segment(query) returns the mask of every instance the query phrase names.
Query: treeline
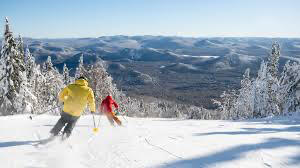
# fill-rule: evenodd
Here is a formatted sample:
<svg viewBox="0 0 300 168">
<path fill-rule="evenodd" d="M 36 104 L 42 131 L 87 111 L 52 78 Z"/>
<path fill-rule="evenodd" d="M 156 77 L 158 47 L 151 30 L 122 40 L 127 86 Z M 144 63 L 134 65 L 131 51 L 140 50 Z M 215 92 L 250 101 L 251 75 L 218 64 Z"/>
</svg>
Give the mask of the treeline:
<svg viewBox="0 0 300 168">
<path fill-rule="evenodd" d="M 262 62 L 256 78 L 251 79 L 249 75 L 251 69 L 247 69 L 241 81 L 241 88 L 238 90 L 225 91 L 221 96 L 221 101 L 214 100 L 214 103 L 218 104 L 219 108 L 218 110 L 222 119 L 235 119 L 258 118 L 270 116 L 284 115 L 293 112 L 299 111 L 300 105 L 300 84 L 299 86 L 300 78 L 300 66 L 299 62 L 293 62 L 287 61 L 281 74 L 278 71 L 278 63 L 280 56 L 280 46 L 277 42 L 273 43 L 271 51 L 266 62 Z"/>
</svg>

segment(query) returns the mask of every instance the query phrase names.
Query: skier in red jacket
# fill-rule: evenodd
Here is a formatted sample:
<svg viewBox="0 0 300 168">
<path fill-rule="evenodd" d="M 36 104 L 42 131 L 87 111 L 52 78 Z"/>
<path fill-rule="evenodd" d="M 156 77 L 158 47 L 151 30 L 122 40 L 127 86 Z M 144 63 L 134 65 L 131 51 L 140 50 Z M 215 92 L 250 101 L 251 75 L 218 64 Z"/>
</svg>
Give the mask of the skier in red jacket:
<svg viewBox="0 0 300 168">
<path fill-rule="evenodd" d="M 113 111 L 112 107 L 114 104 L 114 106 L 117 110 L 119 106 L 118 105 L 115 101 L 115 100 L 112 99 L 112 96 L 108 95 L 102 102 L 100 108 L 100 112 L 103 112 L 106 116 L 112 126 L 114 126 L 114 120 L 120 127 L 122 124 L 122 123 L 119 119 L 115 114 Z"/>
</svg>

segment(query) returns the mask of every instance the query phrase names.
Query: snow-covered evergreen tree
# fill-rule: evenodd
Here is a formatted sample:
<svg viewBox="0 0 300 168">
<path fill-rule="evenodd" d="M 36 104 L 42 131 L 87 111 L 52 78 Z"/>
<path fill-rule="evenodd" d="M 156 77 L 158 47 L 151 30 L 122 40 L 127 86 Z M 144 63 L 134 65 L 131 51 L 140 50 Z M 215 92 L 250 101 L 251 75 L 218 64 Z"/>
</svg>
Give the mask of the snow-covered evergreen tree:
<svg viewBox="0 0 300 168">
<path fill-rule="evenodd" d="M 268 65 L 267 81 L 268 103 L 267 102 L 269 114 L 278 115 L 280 114 L 279 103 L 277 94 L 278 94 L 279 81 L 278 80 L 278 63 L 280 55 L 280 48 L 279 44 L 275 42 L 272 45 L 271 53 L 268 59 L 268 62 L 267 67 Z"/>
<path fill-rule="evenodd" d="M 34 88 L 34 84 L 36 73 L 38 73 L 36 69 L 37 66 L 35 62 L 35 59 L 30 52 L 28 47 L 26 47 L 25 56 L 25 61 L 26 75 L 28 83 L 30 84 L 32 88 Z"/>
<path fill-rule="evenodd" d="M 63 71 L 63 77 L 64 85 L 66 85 L 70 84 L 71 80 L 71 78 L 69 74 L 69 70 L 67 66 L 65 65 L 67 64 L 64 64 Z"/>
<path fill-rule="evenodd" d="M 83 68 L 80 68 L 83 70 L 81 74 L 82 75 L 83 75 L 89 79 L 89 85 L 94 91 L 96 102 L 98 104 L 109 94 L 111 94 L 117 102 L 123 99 L 119 99 L 122 94 L 121 93 L 113 82 L 112 78 L 107 72 L 102 62 L 98 62 L 93 65 L 89 66 L 87 69 Z M 81 67 L 77 68 L 78 69 Z"/>
<path fill-rule="evenodd" d="M 294 112 L 300 109 L 300 96 L 296 93 L 300 91 L 298 89 L 297 91 L 300 81 L 300 64 L 296 62 L 292 62 L 288 61 L 285 65 L 282 74 L 281 72 L 281 77 L 279 81 L 279 86 L 280 84 L 278 95 L 278 100 L 280 104 L 281 111 L 284 113 L 289 112 Z"/>
<path fill-rule="evenodd" d="M 31 53 L 27 45 L 25 52 L 25 63 L 26 73 L 28 88 L 34 96 L 32 100 L 31 99 L 32 108 L 32 112 L 30 113 L 39 113 L 43 110 L 44 106 L 44 105 L 39 103 L 39 99 L 38 98 L 40 97 L 42 90 L 41 92 L 42 86 L 41 88 L 41 83 L 44 83 L 45 79 L 42 73 L 41 72 L 40 66 L 35 63 L 35 59 Z"/>
<path fill-rule="evenodd" d="M 221 99 L 220 101 L 216 100 L 213 100 L 213 103 L 218 105 L 218 111 L 220 114 L 220 119 L 237 119 L 236 114 L 235 105 L 238 95 L 236 91 L 237 90 L 232 90 L 228 92 L 224 91 L 220 97 Z"/>
<path fill-rule="evenodd" d="M 0 65 L 1 76 L 0 77 L 0 107 L 2 114 L 7 115 L 11 114 L 22 113 L 28 104 L 24 96 L 28 90 L 26 87 L 27 86 L 26 81 L 26 77 L 24 61 L 24 51 L 18 49 L 21 49 L 17 44 L 10 29 L 9 23 L 7 17 L 5 20 L 5 26 L 1 52 Z"/>
<path fill-rule="evenodd" d="M 44 111 L 46 106 L 42 98 L 44 97 L 43 92 L 45 84 L 46 79 L 45 78 L 41 71 L 40 65 L 36 65 L 35 70 L 34 76 L 32 78 L 32 83 L 31 87 L 33 95 L 37 98 L 36 99 L 33 104 L 33 112 L 31 113 L 40 113 Z"/>
<path fill-rule="evenodd" d="M 48 56 L 47 59 L 43 64 L 42 68 L 42 72 L 45 73 L 52 72 L 54 69 L 51 58 L 51 56 Z"/>
<path fill-rule="evenodd" d="M 40 100 L 39 104 L 44 106 L 44 110 L 51 109 L 59 106 L 59 101 L 57 97 L 59 93 L 64 86 L 63 77 L 55 67 L 54 69 L 51 59 L 50 55 L 47 60 L 43 65 L 42 76 L 43 74 L 44 79 L 39 83 L 40 87 L 39 90 L 40 94 L 38 99 Z M 58 113 L 60 108 L 56 108 L 58 109 L 53 110 L 54 113 Z"/>
<path fill-rule="evenodd" d="M 257 118 L 258 117 L 264 117 L 268 115 L 268 105 L 267 99 L 268 101 L 267 82 L 267 63 L 264 62 L 264 60 L 261 64 L 260 69 L 259 69 L 257 78 L 254 80 L 253 85 L 254 106 L 253 117 Z"/>
<path fill-rule="evenodd" d="M 83 54 L 81 54 L 79 61 L 78 67 L 76 69 L 75 75 L 75 79 L 80 78 L 78 77 L 83 76 L 87 73 L 86 72 L 83 61 Z"/>
<path fill-rule="evenodd" d="M 17 48 L 20 53 L 20 55 L 22 55 L 23 57 L 24 53 L 24 45 L 23 38 L 21 36 L 20 34 L 17 40 Z"/>
<path fill-rule="evenodd" d="M 280 63 L 278 63 L 280 55 L 280 45 L 276 42 L 275 41 L 272 45 L 271 53 L 268 58 L 268 72 L 273 78 L 277 79 L 278 75 L 278 64 Z"/>
<path fill-rule="evenodd" d="M 241 81 L 241 88 L 239 91 L 239 93 L 236 101 L 234 105 L 234 109 L 236 114 L 236 118 L 249 118 L 253 117 L 254 105 L 253 88 L 252 81 L 251 81 L 249 73 L 250 73 L 250 69 L 246 69 L 246 70 Z"/>
</svg>

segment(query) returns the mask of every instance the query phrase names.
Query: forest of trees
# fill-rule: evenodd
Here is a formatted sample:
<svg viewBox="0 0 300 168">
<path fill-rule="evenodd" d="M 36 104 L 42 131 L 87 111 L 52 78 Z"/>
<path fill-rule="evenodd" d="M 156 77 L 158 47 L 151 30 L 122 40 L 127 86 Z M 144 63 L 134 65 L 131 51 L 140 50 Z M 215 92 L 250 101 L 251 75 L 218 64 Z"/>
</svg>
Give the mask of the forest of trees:
<svg viewBox="0 0 300 168">
<path fill-rule="evenodd" d="M 114 98 L 120 105 L 118 113 L 124 115 L 135 117 L 172 117 L 194 119 L 216 119 L 220 117 L 213 111 L 199 107 L 174 103 L 162 100 L 158 100 L 150 103 L 146 103 L 140 99 L 134 99 L 127 96 L 113 84 L 113 79 L 107 72 L 105 68 L 105 61 L 96 62 L 92 65 L 84 66 L 83 59 L 84 55 L 82 54 L 74 77 L 70 76 L 68 68 L 65 64 L 61 73 L 53 66 L 50 55 L 42 65 L 37 65 L 33 56 L 25 45 L 21 37 L 14 39 L 7 17 L 5 23 L 5 29 L 3 37 L 0 59 L 0 115 L 9 115 L 30 113 L 33 114 L 39 114 L 49 110 L 49 114 L 59 114 L 62 109 L 62 106 L 57 97 L 60 90 L 80 76 L 84 76 L 88 79 L 89 85 L 93 90 L 95 95 L 96 104 L 97 106 L 106 95 L 110 92 Z"/>
<path fill-rule="evenodd" d="M 270 116 L 283 115 L 298 111 L 300 107 L 299 101 L 300 96 L 299 92 L 300 72 L 300 66 L 299 62 L 293 62 L 287 61 L 282 72 L 279 74 L 278 67 L 280 55 L 280 46 L 276 41 L 272 46 L 271 51 L 266 62 L 262 62 L 256 78 L 251 79 L 249 75 L 250 69 L 246 70 L 241 81 L 241 88 L 238 90 L 225 91 L 221 96 L 221 101 L 214 100 L 215 103 L 219 105 L 219 109 L 218 110 L 222 119 L 235 119 L 258 118 Z"/>
</svg>

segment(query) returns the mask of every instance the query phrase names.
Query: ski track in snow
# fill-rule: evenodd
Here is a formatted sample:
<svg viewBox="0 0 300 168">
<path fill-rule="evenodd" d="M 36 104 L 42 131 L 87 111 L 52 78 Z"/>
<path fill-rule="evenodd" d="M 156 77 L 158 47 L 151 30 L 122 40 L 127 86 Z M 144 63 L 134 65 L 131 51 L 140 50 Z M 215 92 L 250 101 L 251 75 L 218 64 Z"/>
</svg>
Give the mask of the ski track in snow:
<svg viewBox="0 0 300 168">
<path fill-rule="evenodd" d="M 42 140 L 48 138 L 50 130 L 59 118 L 56 116 L 50 116 L 44 115 L 37 117 L 32 120 L 28 120 L 28 115 L 10 116 L 0 117 L 0 162 L 1 168 L 64 168 L 68 167 L 77 168 L 167 168 L 179 167 L 188 168 L 192 167 L 203 168 L 277 168 L 285 167 L 290 168 L 300 168 L 300 116 L 243 121 L 225 121 L 185 120 L 150 118 L 125 118 L 129 121 L 123 121 L 125 126 L 121 127 L 114 127 L 110 126 L 106 118 L 102 117 L 98 134 L 93 132 L 92 116 L 85 116 L 81 117 L 76 126 L 71 137 L 67 140 L 63 142 L 58 138 L 44 145 L 35 145 Z"/>
</svg>

